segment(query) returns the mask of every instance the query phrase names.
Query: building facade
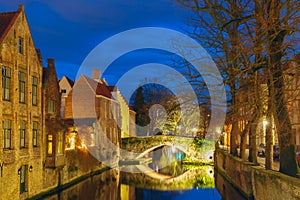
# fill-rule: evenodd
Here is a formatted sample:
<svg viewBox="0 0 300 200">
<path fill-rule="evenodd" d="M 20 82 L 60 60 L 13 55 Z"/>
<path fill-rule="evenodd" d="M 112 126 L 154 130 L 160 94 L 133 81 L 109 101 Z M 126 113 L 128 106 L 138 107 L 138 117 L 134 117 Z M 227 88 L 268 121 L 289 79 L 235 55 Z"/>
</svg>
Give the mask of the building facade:
<svg viewBox="0 0 300 200">
<path fill-rule="evenodd" d="M 42 57 L 40 51 L 35 48 L 24 10 L 24 6 L 20 5 L 18 11 L 0 13 L 0 64 L 1 68 L 0 93 L 0 128 L 2 132 L 0 136 L 0 199 L 26 199 L 68 183 L 76 178 L 104 168 L 103 164 L 98 160 L 109 160 L 118 165 L 119 154 L 117 150 L 120 145 L 122 124 L 121 107 L 129 105 L 120 102 L 112 95 L 120 93 L 114 87 L 110 87 L 104 80 L 100 79 L 100 73 L 96 71 L 94 79 L 83 76 L 79 78 L 75 85 L 65 76 L 59 83 L 56 72 L 54 59 L 48 59 L 46 69 L 42 65 Z M 93 98 L 94 106 L 75 106 L 79 114 L 73 115 L 73 97 L 74 91 L 79 92 L 87 91 L 85 96 L 79 96 L 79 104 Z M 131 114 L 126 115 L 127 125 L 124 131 L 134 135 L 136 122 L 128 118 L 135 119 L 135 113 L 128 109 L 122 109 Z M 80 143 L 72 142 L 73 137 L 65 138 L 69 135 L 81 135 Z M 91 148 L 91 152 L 86 151 L 87 147 Z M 66 150 L 66 138 L 69 144 Z"/>
<path fill-rule="evenodd" d="M 61 111 L 61 117 L 64 118 L 65 116 L 65 99 L 68 95 L 70 91 L 71 91 L 74 84 L 75 83 L 66 76 L 63 76 L 59 82 L 59 86 L 61 95 L 61 108 L 60 113 Z"/>
<path fill-rule="evenodd" d="M 15 12 L 0 13 L 0 65 L 2 70 L 1 74 L 2 78 L 0 82 L 2 89 L 0 93 L 1 98 L 0 103 L 0 117 L 1 121 L 0 126 L 2 130 L 2 134 L 0 134 L 0 193 L 1 199 L 23 199 L 33 195 L 41 191 L 43 187 L 42 174 L 43 153 L 42 149 L 44 144 L 42 133 L 43 120 L 42 119 L 42 65 L 40 60 L 39 53 L 36 49 L 32 38 L 23 6 L 19 6 L 19 9 Z"/>
<path fill-rule="evenodd" d="M 92 79 L 82 75 L 75 83 L 72 89 L 69 93 L 65 101 L 65 120 L 72 119 L 80 137 L 89 150 L 97 159 L 102 161 L 107 160 L 117 163 L 119 155 L 118 148 L 120 146 L 121 132 L 121 123 L 120 103 L 113 97 L 112 92 L 113 88 L 109 87 L 105 81 L 96 78 Z"/>
<path fill-rule="evenodd" d="M 43 89 L 42 87 L 43 94 L 43 115 L 44 123 L 43 132 L 45 137 L 43 138 L 44 142 L 43 154 L 44 182 L 44 188 L 55 186 L 60 182 L 61 182 L 60 177 L 62 178 L 61 171 L 65 164 L 64 146 L 65 134 L 66 130 L 63 125 L 60 114 L 61 102 L 61 97 L 59 89 L 59 84 L 54 63 L 54 59 L 47 59 L 48 64 L 47 68 L 43 68 Z"/>
<path fill-rule="evenodd" d="M 296 146 L 296 151 L 300 151 L 300 83 L 300 73 L 299 69 L 300 65 L 300 54 L 299 54 L 294 57 L 294 58 L 287 66 L 284 72 L 285 88 L 287 103 L 290 119 L 292 126 L 292 133 L 294 138 L 294 142 Z"/>
</svg>

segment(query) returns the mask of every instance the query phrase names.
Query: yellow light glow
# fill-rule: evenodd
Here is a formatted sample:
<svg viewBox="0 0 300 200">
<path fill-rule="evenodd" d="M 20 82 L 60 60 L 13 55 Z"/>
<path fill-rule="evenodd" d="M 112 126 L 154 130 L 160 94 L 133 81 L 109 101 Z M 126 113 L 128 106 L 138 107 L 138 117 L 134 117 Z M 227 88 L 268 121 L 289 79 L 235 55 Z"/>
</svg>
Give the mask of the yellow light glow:
<svg viewBox="0 0 300 200">
<path fill-rule="evenodd" d="M 67 148 L 65 149 L 68 150 L 74 150 L 75 148 L 75 138 L 76 134 L 74 133 L 73 133 L 69 134 L 69 136 L 67 138 L 67 140 L 70 146 Z"/>
<path fill-rule="evenodd" d="M 268 125 L 268 121 L 264 119 L 262 123 L 263 123 L 263 129 L 266 130 L 266 126 Z"/>
</svg>

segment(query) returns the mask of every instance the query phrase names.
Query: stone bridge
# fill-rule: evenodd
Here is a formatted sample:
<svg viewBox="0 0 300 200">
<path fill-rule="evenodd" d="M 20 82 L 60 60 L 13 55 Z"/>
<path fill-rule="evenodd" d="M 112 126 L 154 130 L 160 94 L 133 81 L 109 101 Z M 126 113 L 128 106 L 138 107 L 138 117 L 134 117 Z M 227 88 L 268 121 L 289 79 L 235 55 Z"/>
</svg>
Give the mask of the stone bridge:
<svg viewBox="0 0 300 200">
<path fill-rule="evenodd" d="M 159 136 L 143 137 L 139 137 L 123 138 L 122 141 L 121 147 L 125 154 L 131 155 L 127 153 L 130 152 L 135 153 L 135 158 L 128 158 L 130 159 L 136 159 L 141 158 L 150 152 L 154 150 L 163 146 L 171 146 L 185 153 L 187 158 L 191 161 L 193 160 L 207 163 L 213 161 L 214 142 L 210 141 L 203 141 L 203 144 L 200 146 L 194 143 L 194 138 L 190 137 L 172 136 Z M 128 155 L 121 155 L 121 157 L 126 159 Z"/>
<path fill-rule="evenodd" d="M 166 143 L 160 144 L 156 146 L 150 148 L 139 154 L 136 158 L 137 159 L 144 157 L 144 156 L 153 151 L 156 149 L 161 148 L 159 147 L 167 146 L 172 147 L 181 151 L 187 155 L 189 154 L 189 153 L 188 149 L 183 147 L 184 146 L 177 145 L 170 142 L 171 143 L 167 142 Z"/>
</svg>

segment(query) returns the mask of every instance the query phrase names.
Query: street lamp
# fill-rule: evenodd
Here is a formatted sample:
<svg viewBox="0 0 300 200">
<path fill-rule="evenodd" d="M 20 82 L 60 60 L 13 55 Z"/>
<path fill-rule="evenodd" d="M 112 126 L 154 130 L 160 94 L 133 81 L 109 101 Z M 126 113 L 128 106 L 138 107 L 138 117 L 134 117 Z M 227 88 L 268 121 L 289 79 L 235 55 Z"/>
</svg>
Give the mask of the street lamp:
<svg viewBox="0 0 300 200">
<path fill-rule="evenodd" d="M 268 121 L 265 119 L 264 118 L 262 124 L 263 122 L 263 129 L 266 130 L 266 126 L 268 125 Z"/>
</svg>

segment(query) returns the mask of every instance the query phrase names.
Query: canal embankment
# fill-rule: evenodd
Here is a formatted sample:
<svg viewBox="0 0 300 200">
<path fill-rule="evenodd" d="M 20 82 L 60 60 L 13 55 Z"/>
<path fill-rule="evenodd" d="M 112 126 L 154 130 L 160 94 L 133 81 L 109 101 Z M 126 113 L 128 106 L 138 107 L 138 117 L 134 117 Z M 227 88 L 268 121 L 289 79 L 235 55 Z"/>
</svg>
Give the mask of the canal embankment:
<svg viewBox="0 0 300 200">
<path fill-rule="evenodd" d="M 279 172 L 271 170 L 267 170 L 262 167 L 249 162 L 244 161 L 239 158 L 233 156 L 221 149 L 217 148 L 216 147 L 214 155 L 215 170 L 229 182 L 231 183 L 234 188 L 242 193 L 246 197 L 249 199 L 262 200 L 266 200 L 270 199 L 275 200 L 280 200 L 284 199 L 287 200 L 300 199 L 300 179 L 288 176 Z"/>
</svg>

